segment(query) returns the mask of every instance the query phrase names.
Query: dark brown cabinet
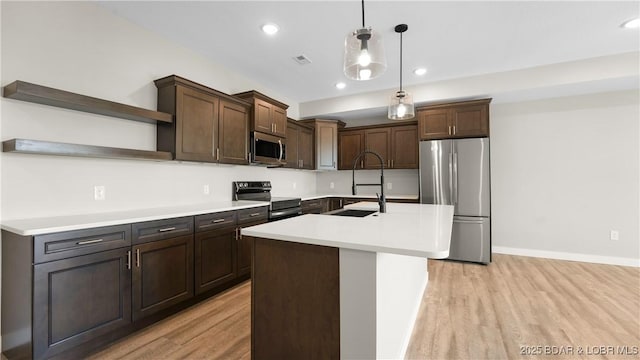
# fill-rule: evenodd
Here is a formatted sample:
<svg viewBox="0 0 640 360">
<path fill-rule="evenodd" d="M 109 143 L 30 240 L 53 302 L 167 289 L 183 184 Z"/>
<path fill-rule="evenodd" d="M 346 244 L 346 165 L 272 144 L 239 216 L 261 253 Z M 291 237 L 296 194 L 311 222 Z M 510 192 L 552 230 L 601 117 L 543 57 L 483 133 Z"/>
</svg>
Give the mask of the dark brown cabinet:
<svg viewBox="0 0 640 360">
<path fill-rule="evenodd" d="M 373 151 L 382 156 L 383 166 L 387 168 L 391 168 L 391 161 L 390 157 L 391 147 L 391 129 L 387 127 L 385 128 L 377 128 L 365 130 L 365 150 Z M 380 169 L 380 160 L 375 155 L 369 154 L 364 155 L 364 169 Z"/>
<path fill-rule="evenodd" d="M 33 325 L 33 358 L 38 359 L 55 355 L 131 323 L 131 291 L 130 252 L 128 247 L 34 265 L 34 272 Z"/>
<path fill-rule="evenodd" d="M 193 235 L 188 235 L 169 239 L 142 244 L 134 246 L 132 250 L 135 258 L 132 278 L 133 320 L 135 321 L 177 304 L 194 296 L 193 279 Z"/>
<path fill-rule="evenodd" d="M 302 212 L 304 214 L 321 214 L 325 212 L 329 211 L 328 199 L 324 198 L 314 199 L 306 200 L 301 202 Z"/>
<path fill-rule="evenodd" d="M 177 76 L 173 75 L 155 81 L 158 92 L 158 108 L 175 116 L 174 122 L 168 124 L 162 123 L 157 125 L 157 150 L 172 152 L 176 160 L 183 160 L 237 164 L 249 164 L 249 112 L 250 104 L 215 90 Z"/>
<path fill-rule="evenodd" d="M 314 169 L 313 157 L 314 151 L 314 129 L 304 124 L 298 124 L 295 120 L 289 119 L 288 121 L 286 146 L 286 157 L 287 163 L 286 167 L 290 168 L 305 169 Z"/>
<path fill-rule="evenodd" d="M 251 271 L 253 239 L 241 236 L 241 228 L 267 222 L 268 206 L 200 215 L 30 236 L 23 236 L 2 230 L 2 340 L 3 354 L 8 358 L 32 358 L 39 359 L 53 357 L 78 358 L 92 350 L 171 314 L 184 306 L 194 303 L 247 279 Z"/>
<path fill-rule="evenodd" d="M 338 170 L 338 130 L 345 126 L 344 122 L 337 120 L 313 119 L 308 119 L 306 120 L 301 120 L 302 123 L 307 124 L 313 127 L 315 135 L 315 169 L 320 170 Z"/>
<path fill-rule="evenodd" d="M 286 111 L 289 106 L 256 91 L 249 91 L 233 95 L 252 104 L 251 119 L 251 130 L 269 134 L 280 137 L 287 137 L 287 115 Z"/>
<path fill-rule="evenodd" d="M 419 169 L 418 140 L 417 125 L 408 125 L 406 126 L 391 127 L 391 147 L 390 145 L 391 168 L 396 169 Z"/>
<path fill-rule="evenodd" d="M 463 102 L 433 105 L 417 109 L 416 114 L 418 120 L 420 140 L 442 139 L 449 138 L 482 137 L 489 136 L 489 104 L 491 99 L 478 100 Z"/>
<path fill-rule="evenodd" d="M 133 258 L 132 285 L 133 320 L 136 321 L 170 307 L 188 299 L 194 296 L 193 277 L 193 216 L 136 223 L 132 225 L 132 254 Z"/>
<path fill-rule="evenodd" d="M 364 131 L 360 130 L 345 130 L 339 132 L 339 153 L 338 170 L 351 170 L 353 167 L 353 161 L 364 149 Z M 360 159 L 362 160 L 356 165 L 356 169 L 364 169 L 364 159 Z"/>
<path fill-rule="evenodd" d="M 375 151 L 382 157 L 385 168 L 396 169 L 415 169 L 419 168 L 418 159 L 418 148 L 419 140 L 417 134 L 417 126 L 415 121 L 411 121 L 392 126 L 384 125 L 366 126 L 346 129 L 339 132 L 339 170 L 351 170 L 356 156 L 365 150 Z M 374 155 L 365 154 L 356 165 L 356 169 L 380 169 L 380 162 Z"/>
</svg>

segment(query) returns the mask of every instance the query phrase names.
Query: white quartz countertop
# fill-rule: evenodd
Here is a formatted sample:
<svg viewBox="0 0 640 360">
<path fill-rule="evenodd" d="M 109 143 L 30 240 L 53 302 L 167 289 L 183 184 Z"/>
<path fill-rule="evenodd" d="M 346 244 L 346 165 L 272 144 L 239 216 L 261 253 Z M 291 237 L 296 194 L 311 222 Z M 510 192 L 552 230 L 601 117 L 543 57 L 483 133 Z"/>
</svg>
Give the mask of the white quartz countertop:
<svg viewBox="0 0 640 360">
<path fill-rule="evenodd" d="M 310 214 L 241 229 L 243 235 L 310 244 L 366 251 L 432 258 L 448 258 L 449 252 L 454 206 L 402 203 L 387 203 L 387 213 L 376 213 L 362 218 L 341 216 Z M 363 209 L 378 210 L 377 202 L 360 202 L 344 207 L 348 209 Z"/>
<path fill-rule="evenodd" d="M 376 195 L 363 195 L 341 194 L 309 194 L 305 195 L 302 195 L 301 198 L 303 201 L 323 198 L 339 197 L 344 198 L 359 198 L 376 199 Z M 412 200 L 419 200 L 419 195 L 385 195 L 386 199 Z"/>
<path fill-rule="evenodd" d="M 2 229 L 24 236 L 45 234 L 49 233 L 123 224 L 165 219 L 234 210 L 264 206 L 268 206 L 269 202 L 249 201 L 223 201 L 166 207 L 162 207 L 103 213 L 99 213 L 53 217 L 10 220 L 3 221 Z"/>
</svg>

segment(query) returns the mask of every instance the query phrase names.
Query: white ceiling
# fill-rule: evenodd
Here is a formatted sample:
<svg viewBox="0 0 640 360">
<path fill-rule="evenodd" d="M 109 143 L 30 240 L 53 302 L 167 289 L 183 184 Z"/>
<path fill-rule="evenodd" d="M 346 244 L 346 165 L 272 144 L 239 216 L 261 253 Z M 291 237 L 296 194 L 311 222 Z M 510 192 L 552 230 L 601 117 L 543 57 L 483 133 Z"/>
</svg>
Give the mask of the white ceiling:
<svg viewBox="0 0 640 360">
<path fill-rule="evenodd" d="M 242 74 L 300 103 L 351 94 L 397 88 L 399 80 L 399 36 L 392 31 L 395 25 L 405 22 L 410 27 L 404 36 L 404 83 L 408 85 L 520 69 L 640 50 L 639 30 L 622 29 L 619 24 L 639 15 L 640 1 L 497 2 L 477 1 L 456 2 L 450 1 L 365 1 L 366 23 L 382 34 L 387 54 L 388 71 L 377 79 L 362 82 L 346 79 L 342 72 L 343 43 L 345 35 L 361 25 L 360 0 L 338 1 L 206 1 L 194 2 L 174 1 L 150 2 L 146 1 L 100 2 L 102 6 L 165 37 L 205 55 L 217 63 Z M 270 37 L 261 32 L 260 27 L 267 22 L 276 22 L 281 29 L 277 35 Z M 297 64 L 291 57 L 305 54 L 313 63 L 303 66 Z M 428 67 L 428 75 L 416 77 L 411 71 L 418 66 Z M 347 82 L 347 89 L 337 90 L 333 85 L 339 81 Z"/>
</svg>

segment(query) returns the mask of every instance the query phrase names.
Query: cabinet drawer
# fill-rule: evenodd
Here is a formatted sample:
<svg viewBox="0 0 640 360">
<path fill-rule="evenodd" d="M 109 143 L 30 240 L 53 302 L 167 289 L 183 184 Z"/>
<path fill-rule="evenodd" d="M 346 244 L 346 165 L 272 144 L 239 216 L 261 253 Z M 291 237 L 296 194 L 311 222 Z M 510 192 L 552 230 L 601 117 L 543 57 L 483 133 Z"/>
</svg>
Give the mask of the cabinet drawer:
<svg viewBox="0 0 640 360">
<path fill-rule="evenodd" d="M 133 238 L 132 241 L 133 244 L 139 244 L 191 234 L 193 233 L 193 217 L 184 217 L 180 218 L 176 218 L 161 220 L 138 223 L 132 225 Z"/>
<path fill-rule="evenodd" d="M 239 224 L 242 224 L 250 222 L 265 220 L 268 218 L 268 207 L 264 207 L 252 208 L 237 211 L 238 221 Z"/>
<path fill-rule="evenodd" d="M 205 231 L 231 226 L 236 224 L 236 211 L 227 211 L 226 212 L 222 212 L 200 215 L 195 217 L 195 222 L 196 232 Z"/>
<path fill-rule="evenodd" d="M 34 237 L 34 263 L 40 263 L 94 253 L 102 251 L 131 246 L 131 225 L 118 225 L 116 226 L 103 227 L 40 235 Z"/>
</svg>

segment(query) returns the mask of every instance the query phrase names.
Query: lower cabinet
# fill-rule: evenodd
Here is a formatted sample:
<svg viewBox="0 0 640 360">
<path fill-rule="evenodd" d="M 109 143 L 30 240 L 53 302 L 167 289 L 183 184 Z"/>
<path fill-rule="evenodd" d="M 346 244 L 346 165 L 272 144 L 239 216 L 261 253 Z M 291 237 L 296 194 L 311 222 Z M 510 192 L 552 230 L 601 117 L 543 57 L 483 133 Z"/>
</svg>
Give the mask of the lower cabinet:
<svg viewBox="0 0 640 360">
<path fill-rule="evenodd" d="M 137 223 L 69 231 L 31 236 L 22 236 L 2 229 L 2 272 L 2 352 L 7 359 L 79 358 L 90 351 L 171 313 L 174 306 L 200 300 L 245 279 L 251 270 L 253 238 L 240 236 L 240 228 L 267 222 L 268 206 L 261 207 Z M 202 297 L 194 297 L 207 291 Z"/>
<path fill-rule="evenodd" d="M 131 289 L 130 254 L 129 247 L 34 265 L 33 322 L 33 358 L 38 359 L 50 357 L 70 349 L 87 341 L 122 327 L 131 323 Z M 22 299 L 26 303 L 30 299 Z M 3 319 L 8 315 L 3 313 Z"/>
<path fill-rule="evenodd" d="M 138 320 L 179 303 L 194 296 L 193 238 L 192 234 L 178 237 L 146 243 L 134 246 L 132 250 L 135 258 L 132 275 L 133 299 L 133 321 Z"/>
<path fill-rule="evenodd" d="M 235 245 L 237 233 L 235 227 L 226 227 L 224 228 L 200 232 L 195 234 L 195 273 L 196 293 L 200 294 L 232 280 L 236 277 L 236 273 L 234 261 L 236 252 Z"/>
</svg>

